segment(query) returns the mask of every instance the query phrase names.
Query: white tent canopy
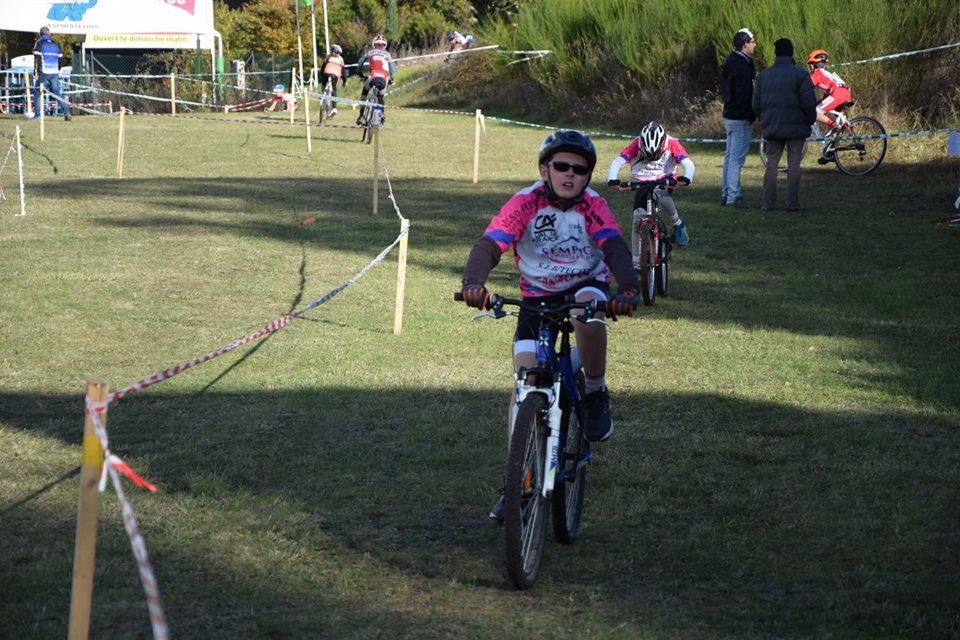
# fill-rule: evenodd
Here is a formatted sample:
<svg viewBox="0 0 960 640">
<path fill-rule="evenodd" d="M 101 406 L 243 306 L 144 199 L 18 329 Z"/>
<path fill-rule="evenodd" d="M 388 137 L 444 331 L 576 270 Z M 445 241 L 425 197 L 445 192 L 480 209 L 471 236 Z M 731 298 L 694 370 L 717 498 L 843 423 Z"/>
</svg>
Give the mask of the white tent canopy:
<svg viewBox="0 0 960 640">
<path fill-rule="evenodd" d="M 51 2 L 44 0 L 0 0 L 0 29 L 37 33 L 44 24 L 54 33 L 71 34 L 214 34 L 212 0 L 71 0 L 59 2 Z"/>
</svg>

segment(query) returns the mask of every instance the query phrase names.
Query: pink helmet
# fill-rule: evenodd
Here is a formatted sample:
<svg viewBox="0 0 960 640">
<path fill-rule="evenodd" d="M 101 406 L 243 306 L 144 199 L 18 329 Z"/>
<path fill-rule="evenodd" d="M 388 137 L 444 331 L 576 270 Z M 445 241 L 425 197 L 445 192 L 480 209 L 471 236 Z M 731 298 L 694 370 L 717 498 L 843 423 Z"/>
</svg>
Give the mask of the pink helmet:
<svg viewBox="0 0 960 640">
<path fill-rule="evenodd" d="M 385 37 L 380 34 L 376 34 L 372 41 L 372 46 L 377 47 L 387 47 L 387 41 Z"/>
</svg>

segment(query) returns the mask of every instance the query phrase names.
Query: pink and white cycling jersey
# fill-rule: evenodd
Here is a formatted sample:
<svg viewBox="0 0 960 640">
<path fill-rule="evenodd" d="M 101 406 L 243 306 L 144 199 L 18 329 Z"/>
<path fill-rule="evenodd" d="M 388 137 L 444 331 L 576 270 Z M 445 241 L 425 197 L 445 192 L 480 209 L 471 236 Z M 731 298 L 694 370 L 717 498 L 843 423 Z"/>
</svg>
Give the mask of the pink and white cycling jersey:
<svg viewBox="0 0 960 640">
<path fill-rule="evenodd" d="M 593 279 L 607 283 L 611 282 L 611 275 L 604 261 L 602 246 L 610 238 L 623 236 L 605 200 L 594 189 L 586 188 L 581 202 L 565 212 L 552 205 L 546 196 L 544 182 L 538 181 L 516 194 L 504 205 L 485 230 L 484 235 L 494 241 L 503 253 L 513 247 L 516 264 L 520 273 L 520 290 L 524 297 L 547 296 L 570 289 L 585 281 Z"/>
<path fill-rule="evenodd" d="M 668 135 L 666 148 L 662 156 L 657 160 L 652 161 L 640 160 L 640 143 L 639 138 L 635 139 L 621 151 L 620 156 L 630 163 L 632 176 L 639 181 L 655 180 L 670 175 L 676 175 L 678 165 L 683 159 L 688 157 L 686 150 L 678 140 Z"/>
</svg>

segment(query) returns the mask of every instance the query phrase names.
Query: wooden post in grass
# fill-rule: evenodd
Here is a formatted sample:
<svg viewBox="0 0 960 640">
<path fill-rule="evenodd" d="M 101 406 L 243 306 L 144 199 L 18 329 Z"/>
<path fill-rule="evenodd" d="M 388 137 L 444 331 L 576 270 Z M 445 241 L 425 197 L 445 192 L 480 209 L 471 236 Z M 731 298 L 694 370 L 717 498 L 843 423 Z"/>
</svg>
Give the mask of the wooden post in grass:
<svg viewBox="0 0 960 640">
<path fill-rule="evenodd" d="M 479 161 L 481 125 L 481 109 L 476 109 L 475 126 L 475 143 L 473 161 L 473 182 L 474 184 L 478 183 L 479 177 Z"/>
<path fill-rule="evenodd" d="M 123 109 L 121 104 L 121 110 L 119 118 L 119 131 L 118 138 L 117 161 L 117 178 L 122 180 L 123 174 L 123 166 L 125 146 L 125 109 Z"/>
<path fill-rule="evenodd" d="M 23 169 L 21 143 L 21 133 L 20 126 L 17 124 L 15 131 L 17 152 L 17 156 L 19 176 L 19 184 L 21 211 L 20 216 L 26 216 Z"/>
<path fill-rule="evenodd" d="M 77 523 L 68 640 L 84 640 L 88 637 L 91 609 L 98 510 L 98 484 L 103 463 L 104 453 L 95 434 L 93 420 L 88 411 L 85 418 L 82 454 L 79 506 Z M 105 382 L 88 381 L 86 399 L 93 403 L 105 403 L 108 397 L 108 386 Z M 103 412 L 100 419 L 105 423 L 107 414 Z"/>
<path fill-rule="evenodd" d="M 373 155 L 373 215 L 378 216 L 378 201 L 379 183 L 378 179 L 379 169 L 379 128 L 374 125 L 367 125 L 374 128 L 372 135 Z"/>
<path fill-rule="evenodd" d="M 40 88 L 39 99 L 40 127 L 40 137 L 41 143 L 45 138 L 45 109 L 46 103 L 45 88 L 42 84 Z"/>
<path fill-rule="evenodd" d="M 398 259 L 397 286 L 395 313 L 394 334 L 399 336 L 402 330 L 404 303 L 405 279 L 409 230 L 409 219 L 403 218 L 401 224 L 401 232 L 402 236 L 400 240 Z"/>
<path fill-rule="evenodd" d="M 171 115 L 176 115 L 176 79 L 175 72 L 171 72 L 170 77 L 171 106 Z"/>
<path fill-rule="evenodd" d="M 290 107 L 290 125 L 294 124 L 295 111 L 296 99 L 296 72 L 295 67 L 291 67 L 291 79 L 290 92 L 293 97 L 293 104 L 287 106 Z"/>
<path fill-rule="evenodd" d="M 312 141 L 310 119 L 310 111 L 309 107 L 310 101 L 310 95 L 305 86 L 303 89 L 303 94 L 305 103 L 304 107 L 307 147 L 308 153 L 312 153 Z"/>
<path fill-rule="evenodd" d="M 29 73 L 25 72 L 23 75 L 25 91 L 26 95 L 26 113 L 32 113 L 33 110 L 32 105 L 32 93 L 30 85 L 30 78 Z"/>
</svg>

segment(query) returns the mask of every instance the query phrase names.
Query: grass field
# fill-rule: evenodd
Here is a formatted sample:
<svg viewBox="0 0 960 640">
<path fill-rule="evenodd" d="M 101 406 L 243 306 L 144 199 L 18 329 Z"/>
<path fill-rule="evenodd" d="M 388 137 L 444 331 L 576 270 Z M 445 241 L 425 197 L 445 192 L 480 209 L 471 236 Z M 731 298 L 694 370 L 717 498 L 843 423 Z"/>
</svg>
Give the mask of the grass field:
<svg viewBox="0 0 960 640">
<path fill-rule="evenodd" d="M 404 333 L 392 335 L 396 254 L 342 294 L 268 338 L 112 405 L 108 425 L 114 451 L 161 488 L 155 496 L 130 488 L 174 638 L 960 638 L 960 346 L 960 232 L 933 224 L 949 213 L 958 181 L 956 162 L 944 158 L 945 140 L 896 140 L 878 173 L 858 180 L 815 165 L 803 173 L 804 214 L 719 208 L 720 147 L 688 145 L 698 168 L 696 185 L 677 198 L 692 241 L 672 262 L 672 296 L 611 328 L 609 372 L 618 434 L 598 450 L 588 481 L 582 536 L 571 548 L 550 544 L 537 588 L 521 594 L 507 587 L 502 560 L 502 532 L 484 517 L 502 478 L 512 322 L 469 322 L 471 312 L 452 301 L 468 249 L 506 197 L 533 181 L 541 131 L 490 124 L 482 143 L 480 184 L 471 184 L 473 119 L 392 111 L 383 146 L 400 210 L 412 221 Z M 113 389 L 215 349 L 301 306 L 348 279 L 396 237 L 399 227 L 382 183 L 380 216 L 371 215 L 372 153 L 356 131 L 317 130 L 308 156 L 301 128 L 160 117 L 128 118 L 125 179 L 115 180 L 116 119 L 49 120 L 47 142 L 39 143 L 37 124 L 3 116 L 0 131 L 25 128 L 28 216 L 18 218 L 14 172 L 2 174 L 8 200 L 0 204 L 0 638 L 60 638 L 66 635 L 77 497 L 75 477 L 10 511 L 8 507 L 79 464 L 84 383 L 98 377 Z M 102 495 L 91 637 L 149 637 L 144 598 L 115 497 Z M 743 173 L 748 203 L 760 203 L 760 165 L 753 153 Z M 507 257 L 493 275 L 491 288 L 514 294 L 517 279 Z M 626 142 L 598 139 L 602 169 Z M 615 193 L 609 198 L 622 226 L 628 220 L 629 198 Z"/>
</svg>

